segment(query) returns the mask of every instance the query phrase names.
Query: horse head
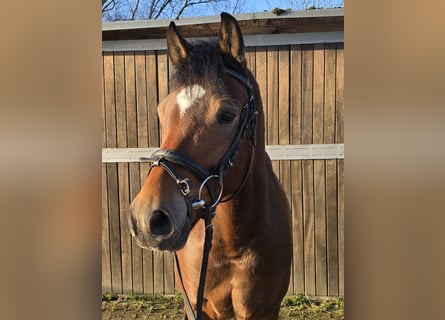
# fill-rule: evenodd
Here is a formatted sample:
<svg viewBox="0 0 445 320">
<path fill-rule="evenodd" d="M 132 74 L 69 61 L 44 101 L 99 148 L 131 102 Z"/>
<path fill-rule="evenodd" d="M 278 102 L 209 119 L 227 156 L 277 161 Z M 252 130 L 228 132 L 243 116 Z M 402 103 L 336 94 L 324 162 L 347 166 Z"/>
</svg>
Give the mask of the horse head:
<svg viewBox="0 0 445 320">
<path fill-rule="evenodd" d="M 139 193 L 132 203 L 129 218 L 129 224 L 132 235 L 137 239 L 140 246 L 153 249 L 177 251 L 182 248 L 186 242 L 191 229 L 200 218 L 207 207 L 215 207 L 222 198 L 227 198 L 234 194 L 245 181 L 249 167 L 249 159 L 253 158 L 252 151 L 256 136 L 256 112 L 254 100 L 254 90 L 250 82 L 251 76 L 246 66 L 244 44 L 239 25 L 232 16 L 222 13 L 219 37 L 218 41 L 202 41 L 190 42 L 181 37 L 174 23 L 170 24 L 167 33 L 168 54 L 175 70 L 172 76 L 170 93 L 158 104 L 158 115 L 160 120 L 162 141 L 161 150 L 148 159 L 152 164 L 148 175 Z"/>
</svg>

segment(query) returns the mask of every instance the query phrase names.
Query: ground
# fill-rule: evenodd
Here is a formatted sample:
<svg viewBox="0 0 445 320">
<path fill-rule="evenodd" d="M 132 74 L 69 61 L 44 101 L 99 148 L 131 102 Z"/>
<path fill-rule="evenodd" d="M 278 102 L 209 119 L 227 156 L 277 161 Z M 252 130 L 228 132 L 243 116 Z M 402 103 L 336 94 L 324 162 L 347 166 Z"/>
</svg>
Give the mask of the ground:
<svg viewBox="0 0 445 320">
<path fill-rule="evenodd" d="M 184 315 L 183 310 L 183 302 L 180 294 L 167 296 L 157 295 L 124 295 L 104 294 L 102 298 L 102 320 L 141 320 L 146 319 L 159 320 L 163 319 L 178 320 L 182 320 Z M 301 295 L 285 297 L 280 313 L 280 320 L 296 319 L 313 320 L 344 320 L 344 302 L 343 298 L 311 298 Z"/>
</svg>

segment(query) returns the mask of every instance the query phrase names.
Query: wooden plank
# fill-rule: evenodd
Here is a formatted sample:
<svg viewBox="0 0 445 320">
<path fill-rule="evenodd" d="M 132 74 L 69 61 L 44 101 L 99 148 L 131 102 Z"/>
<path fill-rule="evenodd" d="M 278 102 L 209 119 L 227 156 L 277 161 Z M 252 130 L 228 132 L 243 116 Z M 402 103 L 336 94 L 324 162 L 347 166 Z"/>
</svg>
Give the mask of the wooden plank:
<svg viewBox="0 0 445 320">
<path fill-rule="evenodd" d="M 313 98 L 313 58 L 314 53 L 313 49 L 313 45 L 306 45 L 302 47 L 302 113 L 302 136 L 301 143 L 306 144 L 313 144 L 313 126 L 313 104 L 312 106 Z"/>
<path fill-rule="evenodd" d="M 339 267 L 339 294 L 343 296 L 345 295 L 344 288 L 344 160 L 337 160 L 338 187 L 338 245 Z M 335 142 L 344 142 L 344 43 L 337 43 L 336 72 L 336 123 Z"/>
<path fill-rule="evenodd" d="M 244 38 L 245 45 L 247 49 L 253 48 L 258 46 L 277 45 L 296 45 L 322 43 L 335 43 L 344 41 L 344 31 L 338 30 L 339 31 L 321 32 L 309 32 L 289 33 L 275 34 L 245 35 Z M 153 50 L 167 50 L 167 44 L 165 39 L 140 39 L 136 40 L 130 39 L 128 40 L 110 40 L 102 41 L 102 51 L 105 52 L 130 51 Z M 205 40 L 210 39 L 207 37 L 186 37 L 191 40 Z"/>
<path fill-rule="evenodd" d="M 289 46 L 282 46 L 278 48 L 278 65 L 279 75 L 278 79 L 279 85 L 278 94 L 279 92 L 278 101 L 278 143 L 287 145 L 290 143 L 290 139 L 289 135 L 290 131 L 289 115 L 290 111 L 289 99 L 290 61 Z M 293 204 L 290 200 L 292 195 L 291 187 L 292 179 L 291 181 L 290 161 L 279 161 L 279 165 L 280 181 L 286 193 L 290 206 Z M 292 278 L 289 285 L 287 294 L 292 294 L 294 290 Z"/>
<path fill-rule="evenodd" d="M 314 195 L 313 166 L 314 168 L 313 160 L 306 160 L 302 162 L 303 175 L 302 173 L 303 183 L 303 207 L 304 229 L 304 245 L 305 267 L 305 293 L 309 295 L 316 295 L 315 258 L 315 238 Z M 312 125 L 313 111 L 313 53 L 313 45 L 306 45 L 302 47 L 302 117 L 302 143 L 309 144 L 313 142 L 313 129 Z"/>
<path fill-rule="evenodd" d="M 293 276 L 293 294 L 305 294 L 305 274 L 304 243 L 304 231 L 303 206 L 302 161 L 291 161 L 292 187 L 291 189 L 292 193 L 290 198 L 292 210 L 293 247 L 293 266 L 292 270 Z"/>
<path fill-rule="evenodd" d="M 109 229 L 108 209 L 107 186 L 107 181 L 106 164 L 102 164 L 102 227 L 102 284 L 102 292 L 112 292 L 111 279 L 111 269 L 110 252 Z"/>
<path fill-rule="evenodd" d="M 315 227 L 315 257 L 316 279 L 316 295 L 327 296 L 327 258 L 326 217 L 326 202 L 325 187 L 326 189 L 325 180 L 325 160 L 314 160 L 314 205 Z"/>
<path fill-rule="evenodd" d="M 337 169 L 336 160 L 326 160 L 326 200 L 327 208 L 326 206 L 327 234 L 327 262 L 328 284 L 328 290 L 327 295 L 331 296 L 335 296 L 339 294 L 338 255 L 338 217 L 337 213 L 338 208 L 337 187 Z"/>
<path fill-rule="evenodd" d="M 103 73 L 104 79 L 104 91 L 105 99 L 104 97 L 105 109 L 105 124 L 104 128 L 106 132 L 105 137 L 105 143 L 106 147 L 112 148 L 117 146 L 116 129 L 116 115 L 115 106 L 114 73 L 114 58 L 113 54 L 104 54 L 103 61 L 104 59 L 104 69 Z"/>
<path fill-rule="evenodd" d="M 256 66 L 255 61 L 256 63 L 255 56 L 255 47 L 249 47 L 251 48 L 246 48 L 246 60 L 248 69 L 249 69 L 253 76 L 255 76 L 255 72 L 256 70 L 255 68 Z"/>
<path fill-rule="evenodd" d="M 337 160 L 338 183 L 337 187 L 338 189 L 338 245 L 339 267 L 339 281 L 338 279 L 339 287 L 339 296 L 345 296 L 344 285 L 344 160 Z"/>
<path fill-rule="evenodd" d="M 298 145 L 270 145 L 265 147 L 266 151 L 271 159 L 272 160 L 298 160 L 337 159 L 344 159 L 344 144 L 300 144 Z M 158 147 L 154 148 L 102 148 L 102 163 L 123 162 L 145 162 L 145 160 L 140 160 L 141 157 L 145 157 L 160 149 Z"/>
<path fill-rule="evenodd" d="M 336 81 L 336 130 L 335 143 L 344 143 L 344 44 L 340 42 L 337 46 Z"/>
<path fill-rule="evenodd" d="M 278 144 L 279 126 L 279 104 L 278 59 L 278 47 L 274 46 L 267 46 L 267 89 L 268 91 L 266 109 L 266 125 L 267 129 L 266 144 Z M 279 163 L 276 161 L 272 161 L 272 166 L 273 170 L 278 177 L 279 175 Z"/>
<path fill-rule="evenodd" d="M 325 44 L 325 62 L 324 66 L 325 70 L 324 87 L 324 115 L 323 119 L 324 137 L 324 143 L 329 144 L 335 143 L 335 124 L 336 112 L 335 108 L 336 90 L 335 76 L 336 64 L 336 44 Z"/>
<path fill-rule="evenodd" d="M 313 138 L 312 140 L 314 144 L 322 144 L 324 135 L 323 133 L 324 129 L 323 125 L 324 101 L 324 45 L 322 44 L 314 44 L 313 63 L 313 88 L 312 92 L 313 122 L 312 126 Z"/>
<path fill-rule="evenodd" d="M 278 135 L 278 129 L 279 119 L 278 115 L 279 109 L 279 93 L 278 60 L 278 47 L 272 46 L 267 46 L 267 89 L 268 93 L 267 97 L 266 112 L 267 116 L 266 121 L 266 125 L 268 129 L 266 143 L 267 145 L 274 144 L 274 145 L 279 144 Z"/>
<path fill-rule="evenodd" d="M 159 147 L 159 131 L 157 115 L 158 96 L 158 92 L 157 75 L 159 71 L 157 68 L 156 53 L 155 51 L 148 51 L 146 54 L 147 85 L 147 91 L 148 113 L 147 111 L 148 119 L 148 146 Z"/>
<path fill-rule="evenodd" d="M 153 251 L 153 285 L 154 283 L 153 293 L 158 294 L 163 294 L 164 292 L 164 266 L 163 259 L 164 261 L 164 256 L 163 252 L 159 251 Z"/>
<path fill-rule="evenodd" d="M 135 52 L 135 66 L 136 88 L 136 104 L 137 122 L 136 126 L 137 130 L 137 141 L 138 147 L 148 147 L 148 107 L 147 96 L 146 63 L 145 52 Z"/>
<path fill-rule="evenodd" d="M 170 252 L 164 252 L 164 293 L 167 294 L 174 294 L 175 292 L 175 286 L 174 267 L 174 261 L 173 254 Z"/>
<path fill-rule="evenodd" d="M 131 294 L 133 290 L 132 286 L 133 282 L 132 273 L 133 275 L 132 264 L 132 251 L 131 236 L 128 229 L 127 220 L 129 212 L 129 192 L 128 169 L 128 163 L 118 163 L 119 203 L 119 220 L 121 249 L 122 271 L 122 292 L 126 294 Z"/>
<path fill-rule="evenodd" d="M 315 258 L 315 227 L 314 204 L 314 167 L 313 160 L 303 160 L 302 163 L 303 198 L 303 219 L 304 231 L 303 229 L 304 237 L 304 258 L 305 266 L 304 264 L 305 276 L 305 294 L 312 295 L 316 295 L 316 281 Z"/>
<path fill-rule="evenodd" d="M 326 206 L 327 250 L 328 296 L 335 296 L 339 294 L 338 256 L 338 224 L 337 207 L 338 203 L 337 194 L 337 166 L 335 160 L 326 160 Z M 336 111 L 335 107 L 336 87 L 335 79 L 336 61 L 336 44 L 325 44 L 325 87 L 324 110 L 324 143 L 335 143 L 335 135 Z"/>
<path fill-rule="evenodd" d="M 126 110 L 127 132 L 127 147 L 137 147 L 137 120 L 136 97 L 135 58 L 135 52 L 125 52 L 125 77 L 126 99 Z"/>
<path fill-rule="evenodd" d="M 302 161 L 291 161 L 292 185 L 292 194 L 291 198 L 292 216 L 293 238 L 293 278 L 294 294 L 305 294 L 304 243 L 303 204 Z M 301 60 L 302 52 L 300 45 L 291 46 L 290 61 L 291 72 L 290 79 L 290 144 L 301 144 L 302 120 L 302 97 Z"/>
<path fill-rule="evenodd" d="M 142 257 L 143 263 L 143 276 L 144 282 L 143 284 L 144 294 L 151 294 L 155 293 L 154 288 L 154 262 L 153 251 L 145 249 L 141 251 L 143 255 Z"/>
<path fill-rule="evenodd" d="M 110 250 L 111 266 L 111 291 L 115 293 L 122 293 L 122 263 L 121 258 L 120 235 L 120 230 L 119 225 L 120 221 L 119 216 L 119 204 L 118 181 L 117 164 L 107 164 L 107 188 L 108 194 L 107 194 L 109 213 Z"/>
<path fill-rule="evenodd" d="M 120 242 L 119 217 L 118 189 L 117 174 L 117 164 L 107 164 L 106 168 L 107 180 L 108 219 L 109 223 L 110 262 L 111 266 L 111 292 L 122 292 L 122 273 Z M 114 55 L 104 55 L 104 71 L 105 93 L 105 107 L 106 131 L 106 143 L 107 147 L 117 147 L 116 112 L 115 67 L 115 59 Z"/>
<path fill-rule="evenodd" d="M 128 214 L 129 201 L 128 178 L 128 164 L 124 163 L 118 163 L 117 169 L 118 179 L 118 194 L 119 212 L 118 221 L 115 221 L 119 230 L 121 257 L 122 287 L 121 293 L 132 293 L 132 287 L 131 241 L 127 226 L 125 222 Z M 115 54 L 115 77 L 116 103 L 117 147 L 122 148 L 127 147 L 127 106 L 126 102 L 127 94 L 127 69 L 126 54 Z"/>
<path fill-rule="evenodd" d="M 256 47 L 255 63 L 256 67 L 255 72 L 256 70 L 255 77 L 259 87 L 260 95 L 261 100 L 263 109 L 264 117 L 268 116 L 266 112 L 267 112 L 266 108 L 267 104 L 267 47 Z M 264 137 L 266 140 L 268 128 L 266 124 L 265 129 Z"/>
<path fill-rule="evenodd" d="M 116 110 L 116 123 L 117 145 L 119 147 L 125 147 L 127 138 L 126 131 L 126 116 L 125 93 L 125 74 L 124 53 L 116 53 L 114 57 L 115 86 Z"/>
<path fill-rule="evenodd" d="M 315 257 L 316 279 L 316 295 L 326 296 L 327 294 L 326 237 L 326 210 L 325 187 L 325 161 L 314 161 L 314 204 L 315 226 Z M 313 89 L 313 142 L 317 144 L 322 144 L 324 136 L 323 118 L 324 106 L 324 44 L 314 44 L 314 54 Z"/>
<path fill-rule="evenodd" d="M 111 265 L 109 233 L 108 204 L 107 189 L 107 179 L 106 164 L 102 164 L 102 227 L 102 288 L 103 292 L 109 292 L 112 290 L 111 279 Z M 109 115 L 106 109 L 110 109 L 110 102 L 106 99 L 111 99 L 114 103 L 114 90 L 111 92 L 107 91 L 115 88 L 110 85 L 114 82 L 113 67 L 113 54 L 104 54 L 102 61 L 103 72 L 102 76 L 103 86 L 103 93 L 102 98 L 103 104 L 102 121 L 103 119 L 102 140 L 102 147 L 107 146 L 107 114 Z"/>
<path fill-rule="evenodd" d="M 278 139 L 278 145 L 286 145 L 290 144 L 290 76 L 290 46 L 281 46 L 278 51 L 279 57 L 279 64 L 278 68 L 279 72 L 278 82 L 279 86 L 278 99 L 278 122 L 279 126 Z"/>
<path fill-rule="evenodd" d="M 101 112 L 102 120 L 101 140 L 101 146 L 102 148 L 106 147 L 106 115 L 105 98 L 106 94 L 105 89 L 105 78 L 104 57 L 102 57 L 102 93 L 101 97 L 102 101 L 102 114 Z"/>
</svg>

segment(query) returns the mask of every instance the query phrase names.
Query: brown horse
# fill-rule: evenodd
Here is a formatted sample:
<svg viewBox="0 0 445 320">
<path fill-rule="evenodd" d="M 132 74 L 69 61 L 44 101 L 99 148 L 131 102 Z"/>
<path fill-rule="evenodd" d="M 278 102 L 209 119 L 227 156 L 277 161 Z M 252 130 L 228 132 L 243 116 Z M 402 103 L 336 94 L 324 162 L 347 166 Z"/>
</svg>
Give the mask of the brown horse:
<svg viewBox="0 0 445 320">
<path fill-rule="evenodd" d="M 148 159 L 153 163 L 142 189 L 132 203 L 129 221 L 131 232 L 141 247 L 176 252 L 180 278 L 176 269 L 176 279 L 179 287 L 185 290 L 194 310 L 197 303 L 197 289 L 200 276 L 201 260 L 206 227 L 213 227 L 214 236 L 209 256 L 202 309 L 203 319 L 277 319 L 281 303 L 289 284 L 292 247 L 289 204 L 282 188 L 272 169 L 270 159 L 265 151 L 264 130 L 264 115 L 258 85 L 246 65 L 244 44 L 239 25 L 233 16 L 222 12 L 219 39 L 216 41 L 189 42 L 180 36 L 172 21 L 167 32 L 168 54 L 175 68 L 172 80 L 170 94 L 160 102 L 158 109 L 162 130 L 162 148 Z M 194 319 L 193 311 L 186 310 L 189 319 Z"/>
</svg>

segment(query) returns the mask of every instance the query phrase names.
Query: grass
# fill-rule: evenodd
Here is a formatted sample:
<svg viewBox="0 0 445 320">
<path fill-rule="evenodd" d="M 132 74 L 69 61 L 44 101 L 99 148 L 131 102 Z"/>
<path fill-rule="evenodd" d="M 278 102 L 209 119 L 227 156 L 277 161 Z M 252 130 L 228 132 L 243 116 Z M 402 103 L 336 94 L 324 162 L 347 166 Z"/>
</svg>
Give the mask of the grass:
<svg viewBox="0 0 445 320">
<path fill-rule="evenodd" d="M 102 320 L 124 319 L 151 319 L 155 320 L 160 319 L 183 319 L 183 300 L 180 292 L 173 295 L 119 295 L 111 293 L 106 293 L 102 295 Z M 344 300 L 342 297 L 332 298 L 309 297 L 304 295 L 288 296 L 283 300 L 280 312 L 280 320 L 296 319 L 313 320 L 344 320 Z"/>
<path fill-rule="evenodd" d="M 283 300 L 280 312 L 280 319 L 304 319 L 323 320 L 325 319 L 344 320 L 344 301 L 343 297 L 329 298 L 309 297 L 304 295 L 297 295 L 295 296 L 287 297 Z"/>
</svg>

